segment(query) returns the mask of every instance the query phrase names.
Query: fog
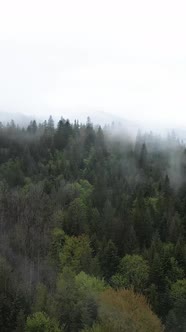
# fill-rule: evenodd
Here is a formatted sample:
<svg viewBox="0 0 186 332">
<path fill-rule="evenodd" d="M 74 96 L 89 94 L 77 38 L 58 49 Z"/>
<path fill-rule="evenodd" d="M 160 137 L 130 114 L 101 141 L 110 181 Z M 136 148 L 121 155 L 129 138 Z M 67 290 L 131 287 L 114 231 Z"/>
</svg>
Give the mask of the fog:
<svg viewBox="0 0 186 332">
<path fill-rule="evenodd" d="M 1 2 L 0 18 L 0 112 L 13 114 L 19 112 L 29 116 L 41 119 L 47 118 L 51 113 L 57 120 L 62 115 L 71 119 L 78 118 L 83 122 L 89 114 L 95 122 L 128 121 L 133 126 L 139 125 L 153 128 L 185 127 L 186 119 L 186 100 L 185 96 L 186 86 L 186 51 L 185 36 L 186 26 L 185 15 L 186 5 L 184 1 L 177 1 L 159 0 L 153 3 L 146 0 L 117 1 L 96 0 L 92 2 L 85 0 L 55 1 L 41 0 L 27 2 L 22 0 Z"/>
</svg>

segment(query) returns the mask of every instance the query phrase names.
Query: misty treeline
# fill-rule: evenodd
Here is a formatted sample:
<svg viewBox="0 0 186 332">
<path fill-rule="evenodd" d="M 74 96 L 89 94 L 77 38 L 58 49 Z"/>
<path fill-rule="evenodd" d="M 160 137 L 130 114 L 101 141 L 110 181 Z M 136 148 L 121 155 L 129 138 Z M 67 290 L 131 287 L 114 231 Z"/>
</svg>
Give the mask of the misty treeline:
<svg viewBox="0 0 186 332">
<path fill-rule="evenodd" d="M 186 220 L 186 150 L 173 133 L 166 138 L 162 138 L 151 133 L 147 134 L 138 133 L 136 139 L 120 134 L 112 127 L 94 127 L 89 118 L 86 124 L 71 123 L 67 120 L 61 119 L 55 128 L 52 117 L 40 125 L 33 120 L 27 128 L 19 128 L 13 121 L 6 125 L 0 125 L 0 331 L 5 332 L 56 332 L 63 331 L 74 332 L 79 331 L 94 332 L 125 331 L 154 332 L 158 331 L 181 332 L 186 331 L 186 244 L 185 240 Z"/>
</svg>

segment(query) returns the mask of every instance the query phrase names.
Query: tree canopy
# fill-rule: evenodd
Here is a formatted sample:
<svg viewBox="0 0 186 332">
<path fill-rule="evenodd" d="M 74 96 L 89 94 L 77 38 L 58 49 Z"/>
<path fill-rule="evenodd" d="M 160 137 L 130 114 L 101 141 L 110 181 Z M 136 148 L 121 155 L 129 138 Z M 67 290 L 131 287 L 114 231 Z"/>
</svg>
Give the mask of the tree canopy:
<svg viewBox="0 0 186 332">
<path fill-rule="evenodd" d="M 27 128 L 21 128 L 13 121 L 6 125 L 0 124 L 0 329 L 4 332 L 36 332 L 121 331 L 163 331 L 163 325 L 168 332 L 183 332 L 186 328 L 186 300 L 185 295 L 186 269 L 186 148 L 184 143 L 179 141 L 173 133 L 164 138 L 151 133 L 138 133 L 135 139 L 125 133 L 118 135 L 115 125 L 102 127 L 93 125 L 89 118 L 86 124 L 72 123 L 67 119 L 61 118 L 56 126 L 51 115 L 48 120 L 41 123 L 32 120 Z"/>
</svg>

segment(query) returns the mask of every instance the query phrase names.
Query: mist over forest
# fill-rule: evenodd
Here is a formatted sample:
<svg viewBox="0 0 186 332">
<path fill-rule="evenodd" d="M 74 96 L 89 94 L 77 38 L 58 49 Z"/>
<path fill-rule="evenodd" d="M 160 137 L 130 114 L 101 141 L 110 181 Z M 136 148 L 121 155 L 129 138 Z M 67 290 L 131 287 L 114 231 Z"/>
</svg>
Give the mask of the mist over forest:
<svg viewBox="0 0 186 332">
<path fill-rule="evenodd" d="M 186 21 L 186 2 L 182 0 L 173 1 L 167 0 L 93 0 L 31 0 L 7 0 L 0 3 L 0 332 L 186 332 L 186 97 L 186 45 L 185 41 Z"/>
<path fill-rule="evenodd" d="M 26 125 L 17 125 L 16 120 L 6 124 L 0 123 L 0 330 L 4 332 L 58 332 L 62 331 L 75 332 L 137 331 L 144 332 L 155 331 L 184 332 L 186 324 L 185 316 L 186 300 L 186 241 L 186 148 L 184 142 L 178 138 L 174 132 L 162 136 L 156 133 L 139 131 L 134 135 L 112 123 L 103 127 L 94 125 L 89 117 L 86 123 L 72 122 L 63 118 L 55 125 L 52 115 L 46 120 L 40 123 L 33 119 Z"/>
</svg>

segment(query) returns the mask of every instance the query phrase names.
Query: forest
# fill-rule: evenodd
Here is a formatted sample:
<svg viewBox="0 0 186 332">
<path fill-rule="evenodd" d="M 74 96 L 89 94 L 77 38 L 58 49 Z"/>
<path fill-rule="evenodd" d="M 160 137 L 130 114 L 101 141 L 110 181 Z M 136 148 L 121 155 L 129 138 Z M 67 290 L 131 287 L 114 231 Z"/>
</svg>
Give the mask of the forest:
<svg viewBox="0 0 186 332">
<path fill-rule="evenodd" d="M 147 332 L 186 332 L 186 147 L 173 132 L 164 137 L 151 133 L 138 133 L 135 138 L 122 131 L 114 130 L 114 124 L 104 127 L 94 126 L 88 117 L 86 124 L 72 123 L 62 118 L 55 127 L 52 116 L 42 124 L 32 120 L 27 128 L 20 127 L 12 121 L 5 125 L 0 122 L 0 331 L 5 332 Z"/>
</svg>

